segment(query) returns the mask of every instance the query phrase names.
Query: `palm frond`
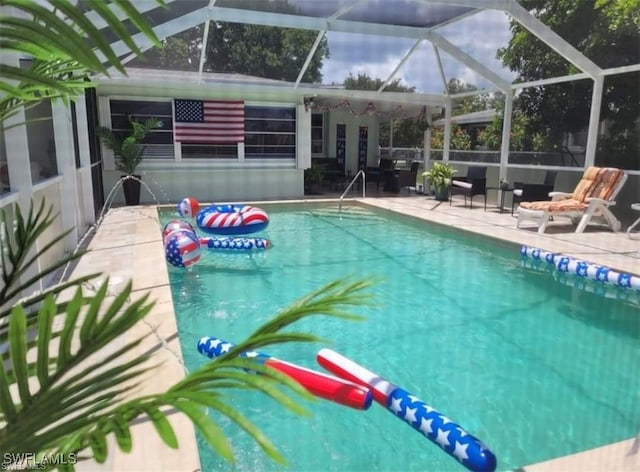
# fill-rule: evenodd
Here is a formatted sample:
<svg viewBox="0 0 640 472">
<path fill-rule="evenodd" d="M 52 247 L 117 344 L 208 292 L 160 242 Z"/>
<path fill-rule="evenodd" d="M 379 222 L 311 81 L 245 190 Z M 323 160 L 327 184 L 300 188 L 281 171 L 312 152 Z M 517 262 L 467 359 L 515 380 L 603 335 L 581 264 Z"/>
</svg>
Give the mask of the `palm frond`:
<svg viewBox="0 0 640 472">
<path fill-rule="evenodd" d="M 51 205 L 47 207 L 43 199 L 37 208 L 31 203 L 26 218 L 17 204 L 13 206 L 14 220 L 9 221 L 5 210 L 0 210 L 0 256 L 2 288 L 0 290 L 0 320 L 6 318 L 16 297 L 47 276 L 60 270 L 69 263 L 78 259 L 83 255 L 84 251 L 78 251 L 59 259 L 47 266 L 38 264 L 43 260 L 43 256 L 51 250 L 65 238 L 69 231 L 65 232 L 53 238 L 46 244 L 38 248 L 35 241 L 53 224 L 57 217 Z M 58 286 L 50 287 L 45 294 L 39 294 L 22 302 L 23 306 L 27 309 L 41 302 L 47 294 L 58 294 L 68 287 L 93 278 L 99 274 L 95 274 L 68 281 L 64 284 Z M 31 311 L 27 311 L 27 318 L 32 316 Z M 4 330 L 0 329 L 0 341 Z M 30 277 L 24 277 L 30 273 L 35 273 Z"/>
<path fill-rule="evenodd" d="M 137 387 L 143 374 L 151 372 L 150 356 L 131 355 L 143 338 L 135 338 L 106 355 L 100 352 L 147 315 L 153 305 L 146 296 L 131 302 L 131 283 L 107 303 L 107 279 L 87 301 L 80 286 L 62 313 L 52 295 L 45 298 L 30 331 L 37 334 L 34 361 L 30 361 L 26 314 L 20 306 L 14 308 L 9 318 L 10 363 L 0 362 L 0 449 L 7 452 L 32 451 L 76 453 L 88 450 L 97 461 L 104 461 L 108 454 L 107 436 L 115 435 L 117 447 L 126 452 L 132 449 L 131 421 L 143 416 L 152 422 L 160 438 L 171 447 L 178 447 L 178 439 L 166 417 L 168 407 L 186 415 L 220 456 L 233 462 L 233 452 L 216 417 L 226 417 L 244 429 L 274 461 L 286 463 L 277 449 L 261 431 L 232 405 L 223 391 L 231 389 L 246 389 L 260 392 L 297 414 L 308 414 L 307 410 L 293 398 L 313 399 L 306 390 L 287 376 L 253 360 L 229 355 L 205 364 L 162 393 L 133 398 L 123 396 Z M 370 282 L 341 280 L 328 285 L 295 303 L 276 317 L 278 321 L 237 346 L 262 346 L 279 342 L 314 341 L 316 337 L 302 333 L 290 332 L 278 333 L 275 326 L 284 327 L 314 312 L 304 307 L 313 302 L 323 315 L 357 318 L 342 312 L 341 306 L 354 306 L 371 298 L 362 291 L 370 286 Z M 53 363 L 50 349 L 53 336 L 60 338 Z M 17 384 L 18 397 L 11 397 L 9 383 Z M 214 411 L 216 416 L 207 416 L 206 410 Z M 291 394 L 285 393 L 281 387 L 289 387 Z M 35 376 L 38 381 L 34 383 L 28 380 Z"/>
<path fill-rule="evenodd" d="M 33 62 L 29 69 L 3 64 L 1 74 L 3 78 L 0 88 L 3 97 L 0 101 L 0 122 L 4 122 L 19 111 L 21 106 L 46 99 L 60 99 L 66 103 L 83 92 L 85 88 L 93 86 L 85 78 L 94 74 L 109 74 L 110 66 L 125 74 L 124 66 L 103 32 L 95 26 L 75 4 L 74 0 L 45 0 L 38 2 L 29 2 L 22 0 L 3 0 L 2 7 L 13 8 L 18 13 L 14 16 L 0 15 L 0 51 L 5 51 L 32 58 Z M 107 3 L 102 0 L 89 0 L 88 4 L 104 23 L 104 27 L 114 32 L 135 55 L 142 55 L 132 35 L 140 32 L 158 48 L 161 44 L 150 25 L 129 0 L 123 0 Z M 114 6 L 127 13 L 135 30 L 132 34 L 112 10 Z M 159 5 L 166 5 L 162 0 L 156 0 Z"/>
</svg>

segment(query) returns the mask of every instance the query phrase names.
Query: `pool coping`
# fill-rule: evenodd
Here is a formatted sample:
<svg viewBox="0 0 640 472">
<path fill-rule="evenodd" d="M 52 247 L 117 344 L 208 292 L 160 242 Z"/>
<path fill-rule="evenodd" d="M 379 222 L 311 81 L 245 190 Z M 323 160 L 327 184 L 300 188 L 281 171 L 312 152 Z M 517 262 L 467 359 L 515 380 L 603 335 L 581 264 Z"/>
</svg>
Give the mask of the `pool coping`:
<svg viewBox="0 0 640 472">
<path fill-rule="evenodd" d="M 148 292 L 158 302 L 146 318 L 147 323 L 137 325 L 126 338 L 149 332 L 154 333 L 140 348 L 139 352 L 154 351 L 154 359 L 163 361 L 162 376 L 153 376 L 141 386 L 141 394 L 159 391 L 168 387 L 184 377 L 184 367 L 169 283 L 169 276 L 162 243 L 158 217 L 158 206 L 112 208 L 106 215 L 89 245 L 89 253 L 82 258 L 74 270 L 73 277 L 100 270 L 111 275 L 111 287 L 114 291 L 127 280 L 132 279 L 134 296 Z M 449 207 L 426 197 L 402 198 L 348 199 L 344 202 L 374 207 L 409 216 L 493 240 L 497 239 L 516 248 L 520 245 L 529 245 L 602 264 L 617 270 L 637 274 L 640 257 L 640 242 L 637 250 L 620 240 L 624 247 L 622 251 L 613 252 L 597 246 L 589 235 L 577 237 L 564 233 L 541 235 L 525 230 L 515 229 L 515 222 L 510 216 L 489 211 L 461 209 L 459 205 Z M 89 461 L 78 464 L 78 471 L 199 471 L 201 466 L 193 425 L 180 414 L 171 414 L 170 420 L 180 441 L 180 449 L 174 450 L 164 445 L 150 423 L 142 421 L 133 426 L 134 447 L 132 453 L 127 454 L 115 449 L 115 441 L 109 441 L 110 452 L 104 465 Z M 631 471 L 640 469 L 639 438 L 632 438 L 613 444 L 536 464 L 523 466 L 520 470 L 526 471 L 565 470 L 610 470 Z M 338 203 L 337 199 L 249 202 L 257 205 Z M 611 247 L 611 241 L 624 233 L 597 233 L 607 235 L 600 246 Z"/>
</svg>

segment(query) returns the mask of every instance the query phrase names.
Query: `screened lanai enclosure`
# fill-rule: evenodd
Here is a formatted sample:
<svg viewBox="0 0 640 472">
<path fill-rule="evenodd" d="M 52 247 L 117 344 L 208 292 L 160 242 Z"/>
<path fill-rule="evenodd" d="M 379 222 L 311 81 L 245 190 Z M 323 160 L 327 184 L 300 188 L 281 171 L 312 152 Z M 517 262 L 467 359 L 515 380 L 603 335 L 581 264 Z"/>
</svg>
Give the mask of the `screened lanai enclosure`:
<svg viewBox="0 0 640 472">
<path fill-rule="evenodd" d="M 134 1 L 163 45 L 157 49 L 142 32 L 132 38 L 144 54 L 138 56 L 86 6 L 84 14 L 102 33 L 126 67 L 126 75 L 115 70 L 90 77 L 96 86 L 69 107 L 59 102 L 45 102 L 24 112 L 27 125 L 5 129 L 0 155 L 2 170 L 2 206 L 44 194 L 60 206 L 63 224 L 81 229 L 92 222 L 119 176 L 112 151 L 102 146 L 94 130 L 101 125 L 122 136 L 130 131 L 130 119 L 158 118 L 163 124 L 145 137 L 143 159 L 137 170 L 143 181 L 142 202 L 174 202 L 187 193 L 206 202 L 304 197 L 305 173 L 316 159 L 346 177 L 387 157 L 408 165 L 417 159 L 424 170 L 437 160 L 450 162 L 462 172 L 468 166 L 478 162 L 488 166 L 488 186 L 501 180 L 541 182 L 547 170 L 557 171 L 556 189 L 570 191 L 586 167 L 593 165 L 622 167 L 631 175 L 618 200 L 616 212 L 621 220 L 632 222 L 630 204 L 638 200 L 639 164 L 639 65 L 637 13 L 613 2 L 559 2 L 496 0 L 325 0 L 169 0 L 164 7 L 152 0 Z M 110 4 L 126 29 L 135 30 L 123 11 Z M 3 55 L 3 60 L 29 67 L 29 58 Z M 483 121 L 471 125 L 463 119 L 473 113 L 484 115 Z M 18 14 L 10 8 L 3 7 L 3 14 Z M 29 155 L 29 167 L 20 160 Z"/>
</svg>

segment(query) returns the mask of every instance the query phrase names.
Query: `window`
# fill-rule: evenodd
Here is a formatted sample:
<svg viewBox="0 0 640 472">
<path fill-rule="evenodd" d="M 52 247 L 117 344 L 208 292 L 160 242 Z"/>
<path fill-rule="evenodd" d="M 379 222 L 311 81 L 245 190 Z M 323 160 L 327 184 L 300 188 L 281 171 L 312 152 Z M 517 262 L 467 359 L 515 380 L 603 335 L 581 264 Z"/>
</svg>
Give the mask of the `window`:
<svg viewBox="0 0 640 472">
<path fill-rule="evenodd" d="M 203 159 L 207 158 L 216 159 L 238 159 L 237 145 L 211 145 L 189 144 L 182 144 L 181 146 L 183 159 Z"/>
<path fill-rule="evenodd" d="M 320 157 L 324 157 L 325 153 L 324 138 L 324 113 L 313 113 L 311 120 L 311 133 L 312 143 L 311 147 L 312 151 L 312 156 Z"/>
<path fill-rule="evenodd" d="M 270 107 L 248 106 L 245 109 L 245 158 L 250 159 L 294 159 L 296 155 L 296 107 Z"/>
<path fill-rule="evenodd" d="M 58 175 L 56 150 L 52 116 L 52 109 L 50 99 L 39 103 L 33 106 L 25 108 L 25 115 L 32 183 L 37 183 L 48 178 Z"/>
<path fill-rule="evenodd" d="M 145 146 L 143 157 L 149 159 L 174 159 L 173 142 L 173 130 L 172 105 L 170 101 L 165 102 L 122 100 L 112 100 L 110 101 L 111 113 L 111 127 L 118 139 L 122 139 L 131 131 L 130 117 L 143 122 L 152 117 L 159 119 L 162 123 L 162 127 L 150 131 L 143 142 Z"/>
</svg>

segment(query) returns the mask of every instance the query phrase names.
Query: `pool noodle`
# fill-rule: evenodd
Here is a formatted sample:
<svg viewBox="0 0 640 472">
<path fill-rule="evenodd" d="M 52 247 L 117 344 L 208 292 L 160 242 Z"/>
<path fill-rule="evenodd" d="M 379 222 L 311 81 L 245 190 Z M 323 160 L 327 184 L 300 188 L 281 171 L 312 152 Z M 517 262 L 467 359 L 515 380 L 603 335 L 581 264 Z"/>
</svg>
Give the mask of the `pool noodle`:
<svg viewBox="0 0 640 472">
<path fill-rule="evenodd" d="M 314 395 L 354 409 L 365 410 L 372 405 L 372 393 L 366 388 L 356 383 L 299 366 L 273 357 L 269 355 L 257 352 L 241 353 L 241 357 L 250 358 L 270 368 L 286 375 L 297 382 Z M 200 353 L 212 358 L 220 357 L 230 350 L 234 345 L 221 339 L 213 337 L 203 337 L 198 341 L 197 348 Z"/>
<path fill-rule="evenodd" d="M 317 360 L 320 365 L 332 373 L 348 380 L 367 387 L 372 391 L 374 400 L 439 446 L 448 454 L 454 458 L 469 470 L 483 472 L 494 472 L 497 466 L 496 456 L 478 439 L 469 433 L 460 426 L 415 396 L 336 352 L 329 349 L 321 349 L 317 355 Z"/>
</svg>

